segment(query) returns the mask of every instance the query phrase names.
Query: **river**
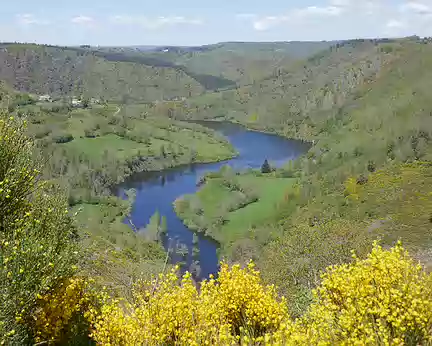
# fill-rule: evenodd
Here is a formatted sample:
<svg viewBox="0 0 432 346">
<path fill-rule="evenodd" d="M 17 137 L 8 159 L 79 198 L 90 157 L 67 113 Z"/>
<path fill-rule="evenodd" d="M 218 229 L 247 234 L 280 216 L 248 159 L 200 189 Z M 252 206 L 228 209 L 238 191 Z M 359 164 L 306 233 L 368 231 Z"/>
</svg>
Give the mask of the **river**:
<svg viewBox="0 0 432 346">
<path fill-rule="evenodd" d="M 137 228 L 145 227 L 153 214 L 157 211 L 167 219 L 168 230 L 164 245 L 166 249 L 174 244 L 180 243 L 185 245 L 189 252 L 185 260 L 187 269 L 192 264 L 193 232 L 187 228 L 177 216 L 173 207 L 173 202 L 180 196 L 198 191 L 197 182 L 205 173 L 218 170 L 224 165 L 229 165 L 236 170 L 255 169 L 260 168 L 266 158 L 272 166 L 280 166 L 304 153 L 309 149 L 310 145 L 301 141 L 287 139 L 280 136 L 253 131 L 247 129 L 239 125 L 225 122 L 198 122 L 223 134 L 231 143 L 239 153 L 237 157 L 223 162 L 204 164 L 194 164 L 156 172 L 144 172 L 133 175 L 121 185 L 119 193 L 123 195 L 124 189 L 136 189 L 136 197 L 131 214 L 131 220 Z M 206 278 L 209 274 L 218 272 L 217 242 L 199 233 L 199 261 L 201 270 L 198 278 Z M 172 262 L 180 261 L 178 256 L 172 256 Z"/>
</svg>

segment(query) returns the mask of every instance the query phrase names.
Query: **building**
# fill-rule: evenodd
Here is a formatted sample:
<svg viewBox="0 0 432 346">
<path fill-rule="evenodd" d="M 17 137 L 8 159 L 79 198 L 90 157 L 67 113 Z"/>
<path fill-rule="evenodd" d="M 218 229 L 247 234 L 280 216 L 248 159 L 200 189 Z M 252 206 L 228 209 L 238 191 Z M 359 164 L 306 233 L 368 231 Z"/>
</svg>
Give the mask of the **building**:
<svg viewBox="0 0 432 346">
<path fill-rule="evenodd" d="M 43 96 L 39 96 L 39 101 L 44 102 L 51 102 L 52 100 L 50 95 L 41 95 Z"/>
<path fill-rule="evenodd" d="M 72 106 L 75 107 L 82 107 L 82 101 L 76 98 L 73 98 L 71 102 Z"/>
</svg>

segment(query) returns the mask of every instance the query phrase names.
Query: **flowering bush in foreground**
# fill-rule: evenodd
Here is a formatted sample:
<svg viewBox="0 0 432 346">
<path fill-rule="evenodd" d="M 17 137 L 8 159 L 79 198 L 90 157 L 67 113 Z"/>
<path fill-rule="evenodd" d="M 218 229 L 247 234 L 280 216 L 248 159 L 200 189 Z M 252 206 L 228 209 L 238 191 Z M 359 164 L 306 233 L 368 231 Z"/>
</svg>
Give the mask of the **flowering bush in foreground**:
<svg viewBox="0 0 432 346">
<path fill-rule="evenodd" d="M 317 302 L 312 305 L 310 311 L 301 321 L 297 322 L 297 328 L 304 334 L 305 340 L 312 344 L 324 343 L 329 345 L 337 343 L 365 345 L 423 345 L 432 343 L 432 283 L 431 276 L 426 274 L 420 265 L 416 265 L 399 243 L 389 251 L 384 250 L 376 244 L 368 258 L 364 260 L 356 259 L 353 264 L 337 266 L 328 269 L 324 275 L 322 283 L 315 292 Z"/>
<path fill-rule="evenodd" d="M 92 295 L 88 294 L 87 289 L 89 285 L 83 278 L 71 278 L 59 284 L 58 288 L 43 296 L 39 296 L 38 304 L 41 308 L 37 310 L 34 317 L 35 321 L 36 335 L 36 342 L 54 342 L 59 343 L 64 342 L 70 336 L 71 328 L 77 327 L 77 321 L 84 311 L 88 309 Z"/>
<path fill-rule="evenodd" d="M 353 264 L 330 267 L 322 278 L 322 284 L 314 291 L 315 301 L 305 315 L 296 321 L 290 319 L 284 300 L 277 297 L 274 287 L 265 287 L 252 263 L 242 270 L 239 266 L 229 267 L 223 264 L 218 278 L 203 282 L 199 290 L 194 286 L 189 274 L 185 275 L 179 284 L 174 271 L 151 282 L 138 282 L 134 292 L 135 302 L 131 304 L 106 297 L 100 313 L 95 311 L 88 314 L 93 325 L 92 336 L 95 341 L 104 345 L 199 345 L 203 344 L 222 345 L 250 344 L 297 345 L 423 345 L 432 343 L 432 277 L 424 273 L 421 267 L 415 264 L 400 244 L 388 251 L 375 244 L 372 253 L 364 260 L 356 259 Z"/>
<path fill-rule="evenodd" d="M 34 147 L 30 139 L 25 135 L 26 129 L 25 124 L 12 118 L 6 118 L 0 111 L 0 345 L 26 345 L 31 343 L 34 338 L 34 314 L 38 307 L 38 298 L 58 286 L 64 279 L 72 276 L 76 272 L 77 256 L 77 232 L 72 219 L 68 214 L 66 199 L 53 185 L 41 180 L 39 163 L 34 162 Z"/>
<path fill-rule="evenodd" d="M 240 339 L 247 343 L 249 341 L 264 341 L 263 335 L 278 330 L 282 321 L 288 319 L 285 302 L 278 300 L 274 287 L 265 287 L 251 264 L 245 270 L 236 265 L 231 268 L 223 264 L 218 278 L 203 282 L 199 291 L 195 287 L 189 274 L 185 275 L 179 285 L 175 271 L 161 276 L 152 282 L 139 282 L 135 290 L 135 304 L 129 304 L 119 301 L 111 301 L 102 307 L 101 315 L 92 315 L 94 325 L 93 338 L 101 344 L 128 345 L 151 344 L 151 345 L 168 344 L 198 345 L 205 344 L 236 344 Z"/>
</svg>

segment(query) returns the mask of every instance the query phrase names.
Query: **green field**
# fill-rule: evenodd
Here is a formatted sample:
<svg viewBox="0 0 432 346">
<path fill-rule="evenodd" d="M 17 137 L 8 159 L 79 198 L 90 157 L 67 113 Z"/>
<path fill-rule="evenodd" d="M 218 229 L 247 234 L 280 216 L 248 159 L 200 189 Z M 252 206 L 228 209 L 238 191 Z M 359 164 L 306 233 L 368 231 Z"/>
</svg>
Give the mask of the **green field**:
<svg viewBox="0 0 432 346">
<path fill-rule="evenodd" d="M 271 222 L 278 213 L 279 205 L 284 202 L 296 180 L 289 178 L 280 178 L 270 175 L 258 176 L 251 173 L 228 178 L 211 178 L 206 183 L 195 195 L 187 195 L 176 201 L 176 209 L 179 215 L 189 227 L 198 231 L 203 231 L 220 242 L 223 248 L 239 240 L 249 237 L 253 230 Z M 226 186 L 223 181 L 228 179 L 232 180 L 243 192 L 238 191 Z M 232 201 L 239 200 L 237 204 Z"/>
</svg>

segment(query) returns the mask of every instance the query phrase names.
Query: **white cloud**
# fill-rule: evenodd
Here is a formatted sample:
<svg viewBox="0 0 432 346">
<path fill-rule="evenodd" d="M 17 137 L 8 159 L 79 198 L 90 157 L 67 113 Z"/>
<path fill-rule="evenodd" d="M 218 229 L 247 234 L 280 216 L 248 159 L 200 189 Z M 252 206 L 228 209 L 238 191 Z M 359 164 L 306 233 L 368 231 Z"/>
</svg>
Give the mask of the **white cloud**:
<svg viewBox="0 0 432 346">
<path fill-rule="evenodd" d="M 123 25 L 135 25 L 144 27 L 148 29 L 156 29 L 169 26 L 186 25 L 203 25 L 203 20 L 196 18 L 188 18 L 181 16 L 163 16 L 152 18 L 141 16 L 137 16 L 117 15 L 109 18 L 109 21 L 114 24 Z"/>
<path fill-rule="evenodd" d="M 72 23 L 79 25 L 83 25 L 90 26 L 94 24 L 95 23 L 95 19 L 91 17 L 82 15 L 74 17 L 71 20 Z"/>
<path fill-rule="evenodd" d="M 18 24 L 23 25 L 27 25 L 25 26 L 32 25 L 46 25 L 50 24 L 50 22 L 46 20 L 37 18 L 35 15 L 31 14 L 18 14 L 17 16 L 16 14 L 16 19 L 18 23 Z"/>
<path fill-rule="evenodd" d="M 403 28 L 407 25 L 402 21 L 394 19 L 390 19 L 386 24 L 386 27 L 390 29 L 398 29 Z"/>
<path fill-rule="evenodd" d="M 267 30 L 284 22 L 288 21 L 290 17 L 288 16 L 269 16 L 261 18 L 260 18 L 254 21 L 253 24 L 254 29 L 258 31 L 263 31 Z"/>
<path fill-rule="evenodd" d="M 343 13 L 343 8 L 340 6 L 330 6 L 324 7 L 310 6 L 305 8 L 296 10 L 294 11 L 294 15 L 301 17 L 311 17 L 315 16 L 320 17 L 325 16 L 323 17 L 332 16 L 338 16 Z"/>
<path fill-rule="evenodd" d="M 409 34 L 407 31 L 408 27 L 407 22 L 402 20 L 396 19 L 390 19 L 385 23 L 384 34 L 389 37 L 405 36 Z"/>
<path fill-rule="evenodd" d="M 161 16 L 154 20 L 150 20 L 149 22 L 156 26 L 173 25 L 185 24 L 190 25 L 200 25 L 204 22 L 200 19 L 195 19 L 187 18 L 180 16 L 165 17 Z"/>
<path fill-rule="evenodd" d="M 392 18 L 397 11 L 397 5 L 381 0 L 329 0 L 322 6 L 311 6 L 300 8 L 294 8 L 282 14 L 250 18 L 250 20 L 255 30 L 264 31 L 283 25 L 293 28 L 303 28 L 309 24 L 323 24 L 323 32 L 327 32 L 326 27 L 334 27 L 340 24 L 340 30 L 349 32 L 352 29 L 359 32 L 364 23 L 374 21 L 374 26 L 382 28 L 385 23 Z M 369 28 L 363 31 L 368 32 Z M 376 33 L 379 35 L 383 33 Z"/>
<path fill-rule="evenodd" d="M 352 5 L 352 0 L 330 0 L 329 3 L 331 6 L 340 7 L 347 7 Z"/>
<path fill-rule="evenodd" d="M 432 8 L 431 6 L 421 2 L 415 1 L 408 1 L 408 2 L 400 6 L 400 11 L 403 12 L 410 12 L 421 15 L 431 15 L 432 13 Z"/>
<path fill-rule="evenodd" d="M 111 16 L 109 19 L 110 22 L 114 24 L 124 24 L 122 25 L 130 24 L 134 24 L 136 18 L 128 16 L 121 15 L 117 15 L 115 16 Z"/>
<path fill-rule="evenodd" d="M 305 20 L 311 18 L 336 17 L 340 15 L 344 12 L 344 8 L 342 6 L 327 6 L 323 7 L 313 6 L 303 8 L 295 9 L 291 11 L 284 15 L 274 16 L 267 16 L 259 18 L 253 18 L 253 25 L 254 29 L 260 31 L 264 31 L 281 24 L 290 22 L 291 21 Z M 340 5 L 342 0 L 337 0 Z M 347 4 L 346 0 L 344 3 Z"/>
</svg>

